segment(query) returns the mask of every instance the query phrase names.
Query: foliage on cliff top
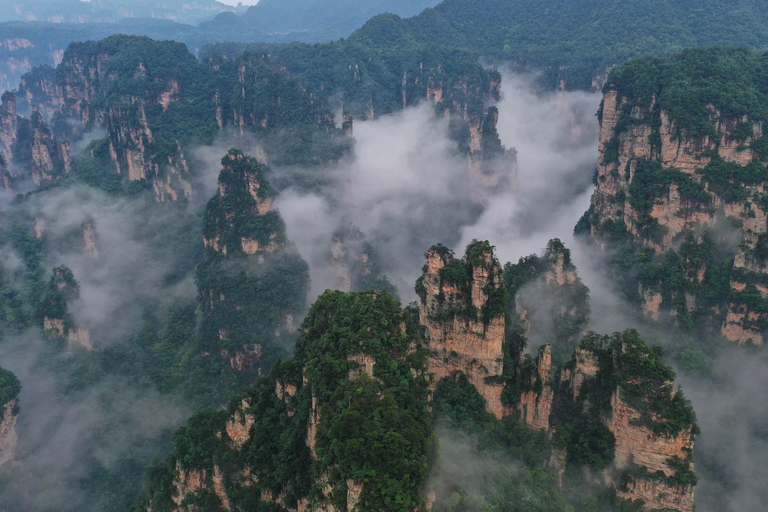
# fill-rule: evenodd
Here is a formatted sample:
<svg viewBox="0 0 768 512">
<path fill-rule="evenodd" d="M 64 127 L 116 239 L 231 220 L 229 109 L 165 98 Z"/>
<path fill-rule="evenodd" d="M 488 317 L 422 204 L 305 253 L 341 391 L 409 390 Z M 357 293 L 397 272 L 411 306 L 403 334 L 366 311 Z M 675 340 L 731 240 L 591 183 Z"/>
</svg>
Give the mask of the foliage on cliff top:
<svg viewBox="0 0 768 512">
<path fill-rule="evenodd" d="M 4 406 L 9 402 L 17 397 L 21 390 L 21 384 L 17 377 L 10 371 L 0 367 L 0 420 L 3 420 L 4 410 Z"/>
<path fill-rule="evenodd" d="M 427 407 L 428 386 L 424 374 L 424 352 L 418 348 L 417 334 L 396 300 L 388 292 L 347 293 L 328 291 L 315 302 L 302 326 L 302 335 L 294 358 L 275 366 L 269 377 L 263 377 L 251 388 L 232 398 L 226 411 L 207 410 L 197 414 L 174 435 L 174 451 L 165 463 L 158 463 L 148 470 L 142 506 L 152 505 L 153 510 L 172 508 L 173 476 L 178 462 L 183 469 L 204 469 L 210 472 L 216 465 L 223 472 L 230 498 L 240 510 L 251 510 L 257 506 L 260 494 L 268 489 L 276 497 L 285 489 L 288 502 L 294 506 L 297 499 L 323 500 L 326 484 L 331 488 L 330 500 L 341 509 L 346 509 L 347 480 L 364 483 L 359 505 L 362 510 L 410 510 L 421 505 L 420 491 L 425 481 L 432 433 L 432 426 Z M 253 415 L 255 421 L 241 450 L 235 450 L 221 433 L 228 419 L 237 411 Z M 318 460 L 311 461 L 306 443 L 310 414 L 319 414 L 316 444 Z M 360 371 L 355 356 L 368 355 L 375 364 L 372 377 Z M 257 479 L 253 486 L 246 486 L 238 476 L 247 467 Z M 276 386 L 295 386 L 295 394 L 277 398 Z M 190 501 L 203 499 L 203 493 L 197 493 Z"/>
<path fill-rule="evenodd" d="M 493 319 L 505 314 L 507 304 L 501 267 L 494 254 L 494 247 L 487 241 L 474 240 L 467 245 L 464 257 L 460 259 L 453 258 L 453 251 L 441 244 L 433 245 L 430 250 L 440 255 L 446 264 L 439 271 L 439 278 L 447 284 L 456 288 L 458 293 L 448 295 L 441 293 L 437 297 L 438 304 L 434 311 L 430 311 L 430 318 L 439 321 L 451 321 L 457 316 L 465 321 L 480 321 L 487 325 Z M 488 282 L 481 291 L 485 294 L 486 299 L 479 312 L 473 302 L 472 294 L 474 279 L 474 271 L 476 267 L 486 270 Z M 424 285 L 427 269 L 426 265 L 422 270 L 425 274 L 418 278 L 415 289 L 422 302 L 426 301 L 426 289 Z"/>
<path fill-rule="evenodd" d="M 607 371 L 603 377 L 609 384 L 602 387 L 609 393 L 618 386 L 621 391 L 621 398 L 639 414 L 638 424 L 645 427 L 658 434 L 673 435 L 688 431 L 694 436 L 700 434 L 695 413 L 690 402 L 685 398 L 680 389 L 674 390 L 675 372 L 663 362 L 661 347 L 649 347 L 634 329 L 603 336 L 591 333 L 584 337 L 579 346 L 594 353 L 601 363 L 601 371 Z M 610 363 L 609 369 L 604 367 Z"/>
<path fill-rule="evenodd" d="M 275 210 L 259 214 L 258 207 L 261 202 L 276 197 L 276 192 L 264 176 L 268 169 L 253 158 L 236 149 L 231 149 L 221 161 L 222 167 L 219 176 L 219 191 L 208 203 L 203 220 L 203 236 L 207 239 L 217 239 L 219 246 L 226 247 L 228 256 L 243 255 L 242 239 L 256 240 L 262 248 L 266 248 L 271 242 L 278 246 L 285 242 L 285 225 L 279 214 Z M 213 258 L 221 253 L 210 248 L 207 252 L 208 257 Z M 251 189 L 255 189 L 257 197 L 253 197 Z"/>
<path fill-rule="evenodd" d="M 753 122 L 768 121 L 768 82 L 764 79 L 768 74 L 768 54 L 754 53 L 742 48 L 722 47 L 712 47 L 700 49 L 688 49 L 667 58 L 652 57 L 635 60 L 611 70 L 603 91 L 615 90 L 629 101 L 628 106 L 622 110 L 623 117 L 634 105 L 645 109 L 648 115 L 659 116 L 661 111 L 652 109 L 652 101 L 656 101 L 660 109 L 668 112 L 680 137 L 717 136 L 712 120 L 714 107 L 725 118 L 739 118 L 746 115 Z"/>
<path fill-rule="evenodd" d="M 529 337 L 538 341 L 549 343 L 552 347 L 553 365 L 560 366 L 570 358 L 577 340 L 586 330 L 591 313 L 589 301 L 589 290 L 578 277 L 575 282 L 567 281 L 561 284 L 554 280 L 547 281 L 545 277 L 548 273 L 554 275 L 559 257 L 563 259 L 562 271 L 575 273 L 576 269 L 571 260 L 570 253 L 560 239 L 553 239 L 548 242 L 546 250 L 542 256 L 532 255 L 520 258 L 516 264 L 508 263 L 504 265 L 504 281 L 508 296 L 509 309 L 508 315 L 512 325 L 510 331 L 519 331 L 515 336 L 522 336 L 524 327 L 519 318 L 518 307 L 528 310 Z"/>
</svg>

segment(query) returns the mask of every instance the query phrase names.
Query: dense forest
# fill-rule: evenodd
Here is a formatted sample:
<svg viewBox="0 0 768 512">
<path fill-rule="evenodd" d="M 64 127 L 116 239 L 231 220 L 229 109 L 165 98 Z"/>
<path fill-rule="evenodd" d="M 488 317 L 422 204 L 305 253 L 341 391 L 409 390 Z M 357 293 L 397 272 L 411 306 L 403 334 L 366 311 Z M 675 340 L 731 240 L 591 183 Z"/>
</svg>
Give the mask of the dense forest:
<svg viewBox="0 0 768 512">
<path fill-rule="evenodd" d="M 768 319 L 768 213 L 765 189 L 766 54 L 724 45 L 764 46 L 764 7 L 749 3 L 736 10 L 714 0 L 694 9 L 686 2 L 511 2 L 447 0 L 411 18 L 381 13 L 342 40 L 312 44 L 253 38 L 249 26 L 281 21 L 284 34 L 327 22 L 322 2 L 263 2 L 241 15 L 226 13 L 196 27 L 146 20 L 119 22 L 176 42 L 124 35 L 68 44 L 91 28 L 73 30 L 58 64 L 35 67 L 1 97 L 0 124 L 0 507 L 4 510 L 502 510 L 543 511 L 752 510 L 767 497 L 751 466 L 767 450 L 763 407 L 753 399 L 764 372 L 762 347 Z M 586 147 L 592 156 L 576 169 L 585 189 L 564 183 L 566 172 L 535 175 L 539 145 L 512 147 L 522 137 L 509 126 L 514 115 L 531 134 L 554 130 L 535 115 L 566 119 L 556 139 L 561 167 Z M 423 5 L 366 1 L 343 9 L 349 18 L 311 36 L 324 41 L 389 5 L 414 15 Z M 577 197 L 578 214 L 558 221 L 553 192 L 531 194 L 527 179 Z M 597 116 L 581 121 L 575 102 L 597 107 L 597 95 L 570 89 L 603 91 Z M 523 89 L 509 69 L 540 72 Z M 530 110 L 512 108 L 511 95 L 529 95 Z M 535 244 L 508 227 L 529 222 Z M 62 25 L 46 36 L 52 41 L 72 26 Z M 296 14 L 287 24 L 283 7 Z"/>
</svg>

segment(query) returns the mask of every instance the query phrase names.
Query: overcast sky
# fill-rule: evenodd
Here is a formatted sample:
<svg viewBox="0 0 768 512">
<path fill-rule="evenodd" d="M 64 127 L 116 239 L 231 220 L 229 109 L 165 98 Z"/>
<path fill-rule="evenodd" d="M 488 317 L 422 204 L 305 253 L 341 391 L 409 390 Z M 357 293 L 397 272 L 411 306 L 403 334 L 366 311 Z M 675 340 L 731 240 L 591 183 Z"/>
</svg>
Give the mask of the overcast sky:
<svg viewBox="0 0 768 512">
<path fill-rule="evenodd" d="M 236 6 L 238 3 L 242 3 L 244 5 L 253 5 L 257 4 L 259 0 L 218 0 L 219 2 L 230 5 Z"/>
</svg>

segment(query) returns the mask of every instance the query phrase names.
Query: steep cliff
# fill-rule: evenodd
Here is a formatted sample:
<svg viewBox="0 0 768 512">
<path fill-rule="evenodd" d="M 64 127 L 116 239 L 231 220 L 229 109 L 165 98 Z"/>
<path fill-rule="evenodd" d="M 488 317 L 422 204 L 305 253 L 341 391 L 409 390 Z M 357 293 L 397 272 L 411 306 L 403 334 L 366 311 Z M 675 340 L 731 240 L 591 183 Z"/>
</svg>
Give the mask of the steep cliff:
<svg viewBox="0 0 768 512">
<path fill-rule="evenodd" d="M 396 503 L 399 510 L 417 509 L 422 503 L 420 492 L 426 477 L 427 459 L 426 442 L 431 432 L 425 426 L 427 384 L 415 328 L 407 323 L 407 317 L 390 294 L 345 293 L 328 291 L 317 301 L 302 325 L 302 333 L 294 358 L 275 367 L 269 376 L 261 379 L 254 387 L 233 398 L 226 410 L 200 412 L 176 433 L 173 453 L 165 463 L 154 466 L 148 473 L 141 507 L 147 510 L 196 510 L 200 509 L 255 510 L 270 504 L 279 510 L 386 510 Z"/>
<path fill-rule="evenodd" d="M 570 252 L 558 238 L 548 241 L 546 250 L 542 256 L 532 255 L 522 258 L 515 264 L 506 264 L 504 270 L 504 281 L 511 300 L 512 313 L 510 318 L 513 330 L 525 337 L 534 345 L 550 344 L 554 365 L 560 366 L 569 360 L 578 341 L 586 333 L 590 317 L 589 290 L 582 282 L 571 259 Z"/>
<path fill-rule="evenodd" d="M 61 92 L 57 90 L 55 69 L 47 65 L 35 67 L 28 73 L 22 76 L 16 93 L 17 97 L 19 114 L 23 116 L 30 116 L 32 107 L 36 105 L 47 124 L 51 122 L 54 115 L 61 108 Z"/>
<path fill-rule="evenodd" d="M 766 255 L 766 158 L 763 128 L 766 116 L 765 84 L 751 77 L 766 65 L 760 57 L 743 50 L 689 50 L 666 60 L 641 60 L 613 69 L 607 81 L 600 113 L 600 153 L 595 190 L 590 209 L 577 226 L 577 232 L 588 232 L 604 247 L 623 251 L 614 261 L 617 277 L 627 294 L 642 302 L 645 315 L 654 319 L 670 318 L 688 330 L 697 322 L 706 323 L 733 342 L 761 345 L 768 320 L 765 310 L 768 299 Z M 701 80 L 690 86 L 692 68 L 701 69 Z M 753 103 L 738 99 L 743 95 L 755 94 Z"/>
<path fill-rule="evenodd" d="M 420 298 L 420 324 L 425 327 L 425 338 L 429 347 L 428 370 L 433 374 L 435 384 L 442 378 L 462 372 L 486 400 L 488 411 L 501 418 L 503 412 L 501 396 L 503 390 L 502 377 L 504 354 L 503 347 L 506 332 L 505 317 L 505 294 L 501 267 L 493 253 L 493 247 L 487 242 L 472 241 L 467 247 L 464 259 L 456 259 L 448 248 L 440 245 L 433 246 L 426 254 L 427 260 L 423 275 L 416 284 L 416 291 Z"/>
<path fill-rule="evenodd" d="M 691 405 L 674 386 L 675 373 L 663 363 L 657 350 L 647 347 L 634 330 L 603 337 L 591 333 L 582 340 L 571 362 L 564 367 L 560 375 L 558 397 L 554 415 L 568 439 L 568 462 L 573 463 L 591 463 L 595 468 L 606 467 L 603 473 L 606 482 L 617 486 L 618 497 L 644 501 L 644 510 L 675 510 L 686 512 L 694 510 L 694 489 L 696 477 L 693 471 L 694 438 L 699 432 Z"/>
<path fill-rule="evenodd" d="M 19 381 L 15 375 L 7 370 L 0 368 L 0 467 L 9 462 L 13 461 L 18 438 L 15 427 L 19 410 L 19 404 L 18 395 L 21 389 Z"/>
<path fill-rule="evenodd" d="M 77 346 L 90 350 L 94 347 L 92 346 L 89 329 L 77 325 L 75 317 L 79 311 L 80 288 L 71 270 L 67 266 L 62 266 L 54 268 L 43 297 L 38 307 L 38 316 L 40 317 L 45 337 L 49 339 L 56 339 L 67 340 L 70 346 Z"/>
<path fill-rule="evenodd" d="M 674 373 L 662 362 L 659 350 L 647 347 L 634 330 L 607 336 L 587 333 L 566 365 L 555 365 L 550 344 L 541 347 L 536 358 L 523 353 L 526 344 L 519 329 L 507 337 L 508 311 L 501 269 L 488 242 L 473 241 L 459 260 L 443 245 L 432 246 L 416 289 L 422 304 L 403 310 L 388 292 L 326 292 L 311 308 L 301 327 L 294 358 L 276 365 L 269 374 L 232 399 L 226 410 L 197 413 L 174 437 L 174 450 L 166 462 L 149 468 L 141 506 L 146 510 L 255 509 L 270 504 L 281 510 L 411 510 L 461 499 L 473 490 L 445 481 L 431 443 L 434 435 L 446 435 L 439 428 L 465 429 L 498 455 L 508 450 L 539 475 L 548 475 L 535 491 L 556 510 L 570 510 L 562 488 L 581 482 L 577 494 L 599 493 L 605 510 L 622 511 L 632 499 L 637 510 L 667 509 L 692 512 L 695 477 L 692 460 L 694 438 L 698 431 L 691 405 L 674 386 Z M 234 151 L 224 161 L 222 201 L 240 189 L 256 212 L 265 185 L 257 164 Z M 575 272 L 562 245 L 553 243 L 540 275 L 561 284 L 575 281 Z M 511 478 L 498 503 L 515 503 L 530 490 Z M 220 239 L 218 249 L 208 243 L 208 257 L 240 253 L 243 248 Z M 448 452 L 465 442 L 447 436 Z M 466 470 L 477 476 L 483 472 L 469 462 Z M 433 471 L 432 485 L 425 485 L 427 471 Z M 221 216 L 236 225 L 236 214 Z"/>
<path fill-rule="evenodd" d="M 276 358 L 282 356 L 297 328 L 293 321 L 304 311 L 309 280 L 307 265 L 286 238 L 283 220 L 275 208 L 276 193 L 264 176 L 268 169 L 238 150 L 231 150 L 222 160 L 218 192 L 208 203 L 203 221 L 205 256 L 195 272 L 203 315 L 201 329 L 204 351 L 219 354 L 226 359 L 235 371 L 254 375 L 269 367 Z"/>
<path fill-rule="evenodd" d="M 364 291 L 370 289 L 376 289 L 395 293 L 395 287 L 391 284 L 386 276 L 382 275 L 378 257 L 373 247 L 368 243 L 364 234 L 358 227 L 351 223 L 345 228 L 339 228 L 334 232 L 327 256 L 328 267 L 335 280 L 334 288 L 344 291 Z"/>
</svg>

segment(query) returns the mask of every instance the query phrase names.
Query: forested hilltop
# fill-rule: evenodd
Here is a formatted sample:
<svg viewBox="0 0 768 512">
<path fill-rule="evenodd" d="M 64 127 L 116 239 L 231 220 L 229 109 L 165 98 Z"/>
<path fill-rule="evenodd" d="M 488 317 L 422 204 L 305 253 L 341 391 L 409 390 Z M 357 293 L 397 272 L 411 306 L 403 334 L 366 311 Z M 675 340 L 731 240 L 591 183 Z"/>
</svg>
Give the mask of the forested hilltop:
<svg viewBox="0 0 768 512">
<path fill-rule="evenodd" d="M 385 14 L 373 18 L 348 38 L 353 43 L 380 48 L 393 45 L 406 48 L 418 43 L 431 43 L 469 50 L 495 64 L 505 63 L 544 73 L 543 82 L 549 88 L 559 86 L 571 89 L 599 88 L 610 67 L 637 57 L 668 55 L 688 47 L 716 45 L 737 45 L 757 49 L 768 48 L 768 7 L 758 2 L 732 2 L 724 0 L 706 0 L 702 2 L 687 0 L 652 0 L 573 2 L 565 0 L 483 0 L 447 0 L 413 18 L 405 19 Z"/>
<path fill-rule="evenodd" d="M 229 11 L 196 26 L 162 20 L 120 19 L 117 24 L 93 24 L 87 25 L 24 23 L 0 24 L 0 55 L 8 62 L 0 70 L 0 83 L 12 89 L 21 75 L 35 65 L 55 65 L 69 42 L 101 38 L 118 33 L 141 35 L 184 42 L 194 54 L 206 44 L 220 41 L 282 43 L 297 41 L 307 43 L 328 42 L 345 36 L 365 45 L 407 47 L 417 43 L 431 43 L 470 51 L 489 62 L 504 63 L 543 73 L 542 82 L 548 89 L 560 86 L 570 89 L 599 88 L 609 68 L 637 57 L 668 55 L 688 47 L 716 45 L 737 45 L 759 50 L 768 47 L 768 8 L 761 2 L 714 0 L 651 0 L 571 2 L 564 0 L 456 0 L 415 2 L 377 1 L 337 3 L 294 1 L 271 2 L 264 0 L 240 15 Z"/>
</svg>

